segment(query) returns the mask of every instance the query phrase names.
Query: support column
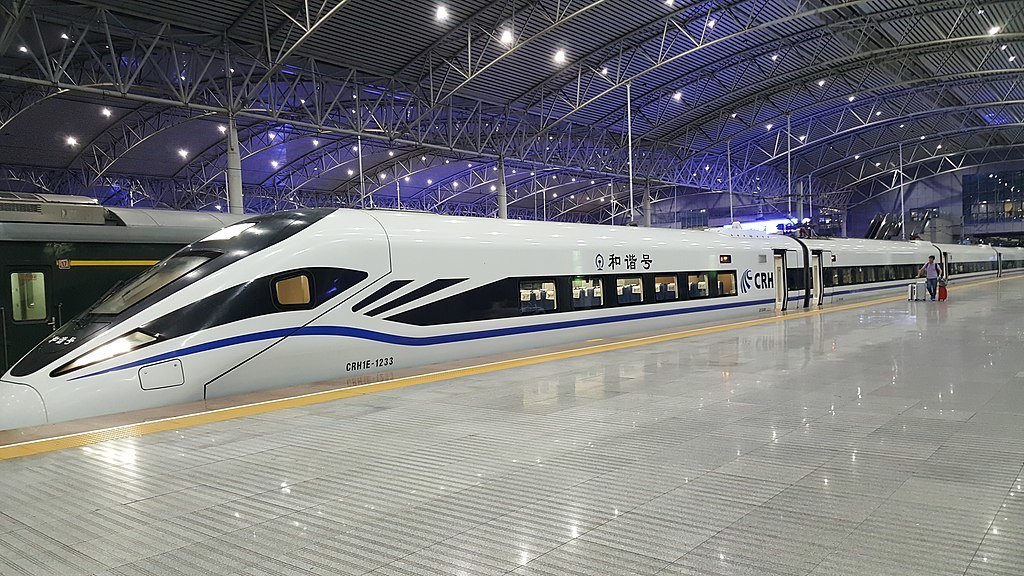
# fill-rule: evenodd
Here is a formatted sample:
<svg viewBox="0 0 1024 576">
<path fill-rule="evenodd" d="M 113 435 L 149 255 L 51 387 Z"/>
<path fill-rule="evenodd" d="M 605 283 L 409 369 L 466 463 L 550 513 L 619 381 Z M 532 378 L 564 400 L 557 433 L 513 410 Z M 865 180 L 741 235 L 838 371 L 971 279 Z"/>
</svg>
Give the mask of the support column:
<svg viewBox="0 0 1024 576">
<path fill-rule="evenodd" d="M 357 136 L 357 151 L 359 176 L 360 204 L 360 209 L 366 209 L 365 181 L 363 167 L 363 155 L 361 135 Z"/>
<path fill-rule="evenodd" d="M 729 199 L 730 219 L 729 226 L 731 227 L 735 221 L 734 212 L 733 185 L 733 177 L 731 163 L 731 139 L 727 141 L 727 169 L 728 189 Z"/>
<path fill-rule="evenodd" d="M 497 164 L 498 171 L 497 198 L 498 219 L 507 219 L 507 192 L 505 170 L 504 161 L 503 157 L 499 157 Z"/>
<path fill-rule="evenodd" d="M 626 85 L 627 137 L 628 159 L 628 168 L 629 214 L 629 219 L 628 224 L 635 224 L 635 218 L 636 214 L 634 202 L 634 186 L 633 151 L 632 128 L 631 89 L 631 83 L 627 82 Z"/>
<path fill-rule="evenodd" d="M 643 200 L 644 222 L 645 227 L 652 227 L 651 200 L 651 186 L 649 178 L 646 182 L 645 192 Z"/>
<path fill-rule="evenodd" d="M 787 126 L 786 130 L 787 142 L 787 187 L 788 209 L 788 217 L 792 218 L 792 202 L 793 198 L 792 173 L 792 159 L 791 155 L 792 149 L 791 138 L 791 120 L 790 115 L 787 115 Z"/>
<path fill-rule="evenodd" d="M 900 194 L 901 222 L 901 239 L 907 240 L 906 229 L 905 191 L 904 176 L 904 163 L 902 141 L 899 145 Z"/>
<path fill-rule="evenodd" d="M 244 214 L 243 204 L 242 181 L 240 158 L 240 151 L 236 123 L 233 115 L 229 115 L 227 134 L 228 138 L 227 161 L 227 168 L 226 173 L 227 177 L 228 211 L 233 214 Z"/>
<path fill-rule="evenodd" d="M 804 191 L 803 187 L 804 185 L 802 180 L 797 181 L 797 198 L 798 202 L 797 209 L 797 223 L 802 225 L 804 217 Z"/>
</svg>

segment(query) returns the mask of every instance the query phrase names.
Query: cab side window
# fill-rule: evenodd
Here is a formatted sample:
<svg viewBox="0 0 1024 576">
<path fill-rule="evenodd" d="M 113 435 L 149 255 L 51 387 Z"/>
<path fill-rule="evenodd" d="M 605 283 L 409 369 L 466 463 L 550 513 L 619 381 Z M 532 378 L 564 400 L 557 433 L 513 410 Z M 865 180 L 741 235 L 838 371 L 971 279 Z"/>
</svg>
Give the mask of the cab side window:
<svg viewBox="0 0 1024 576">
<path fill-rule="evenodd" d="M 45 279 L 43 272 L 17 272 L 10 275 L 13 321 L 18 322 L 25 322 L 44 321 L 47 317 L 46 302 Z"/>
<path fill-rule="evenodd" d="M 273 290 L 276 303 L 283 308 L 302 307 L 306 307 L 310 305 L 312 301 L 310 281 L 309 277 L 305 273 L 280 279 L 274 281 Z"/>
</svg>

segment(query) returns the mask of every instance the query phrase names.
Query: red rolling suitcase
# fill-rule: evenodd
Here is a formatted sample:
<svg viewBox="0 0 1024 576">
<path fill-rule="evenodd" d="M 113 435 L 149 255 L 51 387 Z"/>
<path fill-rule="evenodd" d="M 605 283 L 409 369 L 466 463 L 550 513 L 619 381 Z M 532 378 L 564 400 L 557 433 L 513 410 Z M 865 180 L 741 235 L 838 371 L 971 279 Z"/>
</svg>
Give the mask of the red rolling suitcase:
<svg viewBox="0 0 1024 576">
<path fill-rule="evenodd" d="M 944 285 L 940 285 L 938 288 L 938 301 L 947 301 L 947 287 Z"/>
</svg>

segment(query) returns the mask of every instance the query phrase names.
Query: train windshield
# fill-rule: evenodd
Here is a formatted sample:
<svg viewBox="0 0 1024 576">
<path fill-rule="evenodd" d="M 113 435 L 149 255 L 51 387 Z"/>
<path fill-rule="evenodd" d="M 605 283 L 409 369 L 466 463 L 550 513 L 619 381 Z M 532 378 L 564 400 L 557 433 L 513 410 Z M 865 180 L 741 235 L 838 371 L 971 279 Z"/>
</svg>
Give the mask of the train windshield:
<svg viewBox="0 0 1024 576">
<path fill-rule="evenodd" d="M 111 315 L 118 314 L 137 302 L 161 288 L 194 270 L 211 259 L 215 255 L 209 254 L 198 254 L 192 253 L 173 256 L 156 265 L 128 284 L 112 293 L 105 298 L 90 311 L 95 314 L 104 314 Z"/>
</svg>

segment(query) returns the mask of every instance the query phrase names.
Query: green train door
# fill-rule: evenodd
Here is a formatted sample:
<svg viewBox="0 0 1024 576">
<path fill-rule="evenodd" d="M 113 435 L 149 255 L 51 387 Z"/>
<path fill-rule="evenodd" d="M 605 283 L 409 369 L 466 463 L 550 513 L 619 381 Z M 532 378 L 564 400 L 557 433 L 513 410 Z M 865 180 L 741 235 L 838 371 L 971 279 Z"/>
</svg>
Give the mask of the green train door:
<svg viewBox="0 0 1024 576">
<path fill-rule="evenodd" d="M 16 361 L 55 330 L 56 326 L 56 315 L 54 311 L 52 282 L 54 277 L 50 266 L 27 265 L 25 266 L 10 266 L 0 268 L 3 297 L 0 301 L 0 310 L 3 314 L 3 326 L 0 337 L 3 341 L 0 359 L 3 363 L 1 371 L 6 372 Z"/>
</svg>

